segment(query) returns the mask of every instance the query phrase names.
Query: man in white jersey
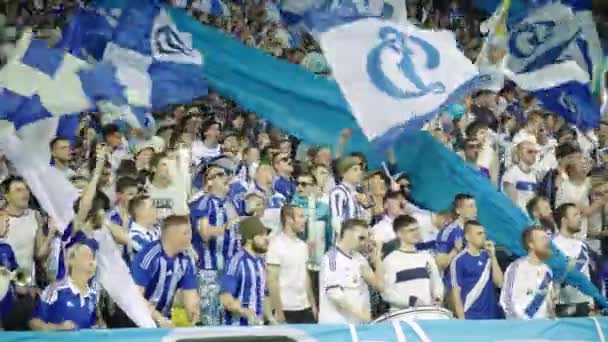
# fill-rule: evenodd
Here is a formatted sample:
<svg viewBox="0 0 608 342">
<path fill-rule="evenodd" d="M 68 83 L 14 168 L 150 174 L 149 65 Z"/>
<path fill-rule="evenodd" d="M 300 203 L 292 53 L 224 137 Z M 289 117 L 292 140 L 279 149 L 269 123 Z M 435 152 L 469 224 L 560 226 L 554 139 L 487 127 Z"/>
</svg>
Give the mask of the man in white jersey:
<svg viewBox="0 0 608 342">
<path fill-rule="evenodd" d="M 384 279 L 385 286 L 382 295 L 383 299 L 388 302 L 393 310 L 420 306 L 441 305 L 444 289 L 441 275 L 433 257 L 428 251 L 417 251 L 416 245 L 421 239 L 420 227 L 413 217 L 406 215 L 396 217 L 393 223 L 395 233 L 398 237 L 400 246 L 386 257 L 382 262 L 385 270 Z"/>
<path fill-rule="evenodd" d="M 365 258 L 356 251 L 361 249 L 363 244 L 367 244 L 369 235 L 367 222 L 357 219 L 351 219 L 343 222 L 339 240 L 334 248 L 327 252 L 323 259 L 321 267 L 319 285 L 319 323 L 324 324 L 347 323 L 360 323 L 369 322 L 371 318 L 369 295 L 364 295 L 368 285 L 382 292 L 384 285 L 384 275 L 383 266 L 380 259 L 380 247 L 373 250 L 372 262 L 376 268 L 374 272 Z"/>
<path fill-rule="evenodd" d="M 503 190 L 513 201 L 517 205 L 523 210 L 526 210 L 527 203 L 535 196 L 535 192 L 537 188 L 537 182 L 536 175 L 533 169 L 538 151 L 534 143 L 527 141 L 523 141 L 516 146 L 516 151 L 518 159 L 517 163 L 507 170 L 503 177 L 502 182 Z"/>
<path fill-rule="evenodd" d="M 187 194 L 183 184 L 179 184 L 179 180 L 183 179 L 181 175 L 182 170 L 172 167 L 175 161 L 173 158 L 164 153 L 158 153 L 153 156 L 150 164 L 152 173 L 150 181 L 147 185 L 148 196 L 149 195 L 158 211 L 159 219 L 163 219 L 171 215 L 178 214 L 188 214 L 187 201 Z"/>
<path fill-rule="evenodd" d="M 580 211 L 574 203 L 565 203 L 556 208 L 555 215 L 556 220 L 559 224 L 559 233 L 552 239 L 559 250 L 567 256 L 569 260 L 569 266 L 573 269 L 582 273 L 589 278 L 590 277 L 589 268 L 590 258 L 587 244 L 576 237 L 576 234 L 581 231 L 581 223 L 582 217 Z M 559 304 L 572 304 L 585 303 L 593 304 L 593 299 L 585 295 L 575 288 L 566 284 L 559 292 Z"/>
<path fill-rule="evenodd" d="M 549 239 L 544 230 L 538 227 L 529 227 L 522 234 L 522 242 L 529 255 L 519 258 L 507 268 L 504 278 L 504 284 L 500 297 L 500 304 L 504 311 L 507 319 L 534 319 L 554 317 L 555 293 L 553 275 L 550 269 L 544 262 L 551 254 Z"/>
</svg>

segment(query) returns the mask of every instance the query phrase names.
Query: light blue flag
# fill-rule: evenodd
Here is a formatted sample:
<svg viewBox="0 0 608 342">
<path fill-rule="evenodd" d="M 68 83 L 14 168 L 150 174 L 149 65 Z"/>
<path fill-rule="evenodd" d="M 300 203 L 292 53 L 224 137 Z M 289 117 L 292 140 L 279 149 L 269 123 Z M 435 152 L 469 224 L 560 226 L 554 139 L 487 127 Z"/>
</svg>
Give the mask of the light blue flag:
<svg viewBox="0 0 608 342">
<path fill-rule="evenodd" d="M 594 105 L 592 96 L 583 88 L 589 88 L 593 73 L 593 60 L 590 56 L 593 52 L 593 32 L 586 26 L 584 18 L 589 13 L 582 9 L 582 2 L 575 3 L 571 0 L 568 2 L 555 2 L 539 1 L 538 6 L 516 16 L 509 16 L 509 51 L 506 64 L 506 76 L 515 82 L 519 87 L 529 91 L 539 98 L 554 100 L 544 101 L 547 105 L 546 109 L 551 110 L 561 115 L 570 123 L 579 125 L 582 130 L 598 127 L 600 116 L 599 107 Z M 578 113 L 571 113 L 574 108 Z"/>
<path fill-rule="evenodd" d="M 520 242 L 520 233 L 528 222 L 524 213 L 485 180 L 478 177 L 478 172 L 465 165 L 461 158 L 441 146 L 425 133 L 418 132 L 406 134 L 398 129 L 390 131 L 371 145 L 354 118 L 349 105 L 344 99 L 337 84 L 324 78 L 316 76 L 303 68 L 275 58 L 256 49 L 248 47 L 213 28 L 202 25 L 182 10 L 170 8 L 168 12 L 178 30 L 192 34 L 192 46 L 206 56 L 203 70 L 212 89 L 237 103 L 243 108 L 254 112 L 273 123 L 277 127 L 299 137 L 306 143 L 312 145 L 326 144 L 336 147 L 337 139 L 343 129 L 348 128 L 354 132 L 345 152 L 357 150 L 366 153 L 370 159 L 370 165 L 379 167 L 383 157 L 383 151 L 377 148 L 383 139 L 386 144 L 393 145 L 401 168 L 412 178 L 415 185 L 413 189 L 414 199 L 433 210 L 441 210 L 447 208 L 457 192 L 478 193 L 483 190 L 483 196 L 475 196 L 479 205 L 485 213 L 479 218 L 497 244 L 505 246 L 518 255 L 524 254 Z M 600 298 L 593 286 L 584 278 L 575 280 L 585 292 Z M 566 270 L 563 256 L 552 264 L 556 272 Z"/>
</svg>

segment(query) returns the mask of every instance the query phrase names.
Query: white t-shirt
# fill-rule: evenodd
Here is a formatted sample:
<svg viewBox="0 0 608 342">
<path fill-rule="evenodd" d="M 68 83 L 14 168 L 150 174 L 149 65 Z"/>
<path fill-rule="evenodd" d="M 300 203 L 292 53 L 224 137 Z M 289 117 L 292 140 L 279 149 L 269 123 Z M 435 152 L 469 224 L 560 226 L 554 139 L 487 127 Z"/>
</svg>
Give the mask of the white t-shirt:
<svg viewBox="0 0 608 342">
<path fill-rule="evenodd" d="M 184 191 L 179 189 L 179 187 L 173 184 L 168 187 L 163 189 L 155 187 L 152 183 L 149 183 L 147 187 L 149 195 L 158 211 L 158 216 L 161 220 L 173 214 L 184 215 L 189 212 L 186 202 L 186 195 Z"/>
<path fill-rule="evenodd" d="M 346 255 L 338 248 L 334 247 L 324 255 L 319 278 L 319 318 L 318 323 L 323 324 L 361 323 L 349 313 L 343 311 L 336 306 L 330 298 L 334 291 L 341 292 L 343 297 L 351 306 L 357 310 L 370 310 L 369 292 L 366 296 L 362 296 L 362 292 L 367 288 L 361 272 L 362 267 L 369 267 L 364 257 L 355 252 L 353 256 Z"/>
<path fill-rule="evenodd" d="M 28 277 L 33 275 L 36 233 L 39 228 L 38 222 L 36 218 L 37 212 L 31 209 L 27 209 L 21 216 L 9 216 L 9 225 L 8 236 L 6 237 L 6 241 L 11 247 L 13 251 L 20 270 Z"/>
<path fill-rule="evenodd" d="M 280 267 L 279 280 L 280 295 L 283 308 L 284 311 L 300 311 L 311 307 L 307 295 L 306 281 L 307 275 L 308 245 L 297 237 L 291 238 L 282 232 L 270 239 L 269 248 L 265 258 L 268 265 L 275 265 Z"/>
<path fill-rule="evenodd" d="M 219 156 L 221 153 L 221 145 L 219 144 L 213 147 L 209 147 L 199 140 L 197 140 L 192 142 L 191 153 L 192 160 L 192 164 L 196 166 L 204 159 L 207 160 Z"/>
<path fill-rule="evenodd" d="M 590 261 L 588 248 L 584 242 L 576 238 L 572 238 L 566 237 L 558 233 L 554 238 L 553 241 L 557 248 L 565 254 L 569 258 L 576 259 L 575 269 L 581 272 L 590 278 L 589 267 L 589 263 Z M 559 290 L 559 302 L 562 304 L 571 304 L 587 302 L 588 303 L 593 303 L 593 299 L 590 297 L 583 294 L 582 292 L 571 286 L 567 285 Z"/>
<path fill-rule="evenodd" d="M 382 243 L 386 243 L 396 238 L 396 236 L 393 227 L 393 219 L 385 215 L 380 221 L 371 228 L 372 233 L 376 241 L 381 241 Z"/>
<path fill-rule="evenodd" d="M 555 206 L 557 207 L 562 204 L 567 203 L 573 203 L 579 206 L 587 207 L 590 205 L 589 196 L 591 187 L 589 179 L 587 179 L 581 184 L 575 184 L 569 179 L 562 181 L 556 192 Z M 588 224 L 588 217 L 582 217 L 581 222 L 581 231 L 575 235 L 578 239 L 585 240 L 587 236 Z"/>
<path fill-rule="evenodd" d="M 523 172 L 519 166 L 520 165 L 514 165 L 507 170 L 503 177 L 502 182 L 504 191 L 504 184 L 509 184 L 515 187 L 517 194 L 517 200 L 516 204 L 525 212 L 527 203 L 534 197 L 537 186 L 537 180 L 534 172 L 532 171 L 528 173 Z"/>
</svg>

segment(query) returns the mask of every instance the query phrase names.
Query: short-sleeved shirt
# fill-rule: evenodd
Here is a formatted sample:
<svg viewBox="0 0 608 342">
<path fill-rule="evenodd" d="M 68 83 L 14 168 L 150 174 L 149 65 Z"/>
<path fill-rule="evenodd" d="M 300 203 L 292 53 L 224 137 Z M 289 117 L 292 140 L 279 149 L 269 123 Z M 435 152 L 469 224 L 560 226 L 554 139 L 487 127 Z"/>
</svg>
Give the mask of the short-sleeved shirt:
<svg viewBox="0 0 608 342">
<path fill-rule="evenodd" d="M 93 288 L 88 288 L 86 292 L 81 294 L 78 288 L 74 285 L 68 276 L 62 280 L 50 284 L 43 292 L 38 301 L 33 314 L 33 318 L 37 318 L 47 323 L 60 324 L 66 321 L 71 321 L 75 323 L 78 329 L 83 329 L 92 328 L 96 323 L 96 316 L 97 294 Z"/>
<path fill-rule="evenodd" d="M 14 252 L 9 244 L 0 241 L 0 268 L 4 268 L 11 272 L 16 271 L 18 267 Z M 14 302 L 15 296 L 15 289 L 14 282 L 12 281 L 8 285 L 8 289 L 5 295 L 0 298 L 0 319 L 10 312 L 12 308 Z"/>
<path fill-rule="evenodd" d="M 438 233 L 437 238 L 435 242 L 435 252 L 438 254 L 448 254 L 454 249 L 456 241 L 460 238 L 464 242 L 464 232 L 463 228 L 456 223 L 452 223 L 444 228 Z M 444 275 L 444 284 L 446 288 L 450 288 L 450 283 L 448 274 L 449 269 L 446 269 Z"/>
<path fill-rule="evenodd" d="M 286 311 L 300 311 L 311 307 L 308 300 L 306 288 L 307 279 L 308 245 L 298 237 L 290 237 L 284 233 L 280 233 L 273 237 L 270 242 L 268 251 L 266 255 L 266 264 L 280 267 L 279 283 L 282 305 L 282 309 Z"/>
<path fill-rule="evenodd" d="M 160 227 L 156 225 L 149 229 L 142 226 L 133 221 L 130 225 L 129 236 L 132 242 L 133 250 L 136 254 L 148 244 L 159 239 L 161 235 L 161 231 Z"/>
<path fill-rule="evenodd" d="M 526 204 L 535 196 L 538 184 L 534 170 L 527 173 L 523 172 L 518 165 L 514 165 L 506 171 L 501 182 L 504 184 L 509 184 L 513 186 L 517 193 L 517 200 L 516 204 L 523 210 L 526 211 Z"/>
<path fill-rule="evenodd" d="M 450 266 L 450 276 L 451 288 L 456 287 L 460 288 L 460 293 L 466 319 L 497 319 L 499 313 L 495 287 L 492 278 L 492 261 L 487 251 L 482 250 L 478 256 L 472 255 L 466 248 L 455 257 Z"/>
<path fill-rule="evenodd" d="M 199 219 L 206 218 L 210 226 L 215 227 L 222 227 L 229 222 L 228 209 L 229 202 L 227 198 L 220 198 L 214 195 L 202 193 L 199 197 L 195 197 L 190 203 L 190 216 L 193 232 L 193 236 L 192 240 L 193 246 L 199 257 L 198 264 L 199 268 L 205 270 L 221 270 L 224 266 L 223 254 L 224 236 L 215 237 L 211 237 L 205 242 L 199 234 Z"/>
<path fill-rule="evenodd" d="M 161 241 L 157 240 L 148 244 L 139 252 L 134 257 L 131 266 L 131 274 L 136 284 L 144 288 L 144 297 L 151 303 L 155 305 L 155 309 L 167 317 L 170 317 L 170 312 L 175 294 L 178 289 L 191 290 L 198 288 L 194 260 L 190 254 L 186 253 L 180 253 L 174 256 L 168 256 L 163 249 Z"/>
<path fill-rule="evenodd" d="M 253 310 L 258 317 L 262 318 L 265 297 L 268 295 L 265 262 L 263 258 L 252 255 L 244 249 L 240 249 L 232 258 L 221 279 L 221 293 L 228 293 L 239 301 L 243 307 Z M 224 324 L 229 325 L 246 326 L 255 324 L 255 322 L 249 322 L 246 317 L 240 317 L 228 311 L 224 311 Z"/>
</svg>

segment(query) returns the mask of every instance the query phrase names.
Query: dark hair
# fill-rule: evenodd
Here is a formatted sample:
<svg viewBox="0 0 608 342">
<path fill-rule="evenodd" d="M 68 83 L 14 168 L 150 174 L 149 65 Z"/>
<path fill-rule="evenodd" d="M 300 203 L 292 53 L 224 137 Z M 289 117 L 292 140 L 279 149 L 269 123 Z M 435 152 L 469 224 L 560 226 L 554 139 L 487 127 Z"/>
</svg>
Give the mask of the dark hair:
<svg viewBox="0 0 608 342">
<path fill-rule="evenodd" d="M 155 153 L 152 157 L 150 161 L 150 167 L 153 168 L 157 167 L 159 163 L 163 158 L 167 158 L 169 156 L 164 152 L 158 152 L 160 153 Z"/>
<path fill-rule="evenodd" d="M 465 222 L 464 227 L 464 233 L 466 234 L 469 230 L 470 229 L 474 226 L 478 226 L 483 227 L 483 225 L 479 222 L 476 220 L 469 220 Z"/>
<path fill-rule="evenodd" d="M 569 142 L 566 142 L 561 144 L 556 147 L 555 154 L 557 159 L 562 159 L 573 154 L 577 153 L 581 153 L 581 151 L 580 147 L 574 144 Z"/>
<path fill-rule="evenodd" d="M 463 201 L 468 200 L 474 200 L 473 196 L 469 194 L 460 193 L 455 196 L 453 201 L 452 204 L 452 211 L 455 216 L 457 216 L 456 211 L 459 208 Z"/>
<path fill-rule="evenodd" d="M 120 130 L 118 126 L 114 124 L 106 124 L 102 129 L 102 135 L 104 139 L 111 135 L 115 134 L 116 133 L 120 133 Z"/>
<path fill-rule="evenodd" d="M 400 215 L 395 218 L 393 222 L 393 229 L 395 233 L 398 233 L 401 229 L 406 227 L 417 223 L 417 221 L 414 217 L 407 215 Z"/>
<path fill-rule="evenodd" d="M 528 203 L 526 205 L 526 210 L 530 218 L 534 217 L 533 216 L 533 212 L 536 207 L 540 201 L 541 202 L 543 200 L 548 201 L 548 199 L 547 198 L 543 196 L 538 195 L 529 200 Z"/>
<path fill-rule="evenodd" d="M 293 218 L 295 213 L 296 206 L 292 205 L 286 205 L 281 208 L 280 213 L 280 221 L 282 225 L 283 226 L 284 226 L 288 217 L 289 217 Z"/>
<path fill-rule="evenodd" d="M 348 155 L 351 157 L 357 158 L 361 160 L 363 165 L 361 165 L 361 166 L 364 171 L 367 170 L 368 162 L 366 157 L 364 153 L 356 151 L 354 152 L 352 152 Z"/>
<path fill-rule="evenodd" d="M 122 159 L 118 167 L 115 172 L 117 177 L 120 178 L 129 176 L 132 177 L 138 173 L 136 163 L 134 160 L 130 159 Z"/>
<path fill-rule="evenodd" d="M 115 188 L 116 193 L 124 193 L 127 189 L 132 187 L 136 188 L 138 187 L 138 183 L 134 178 L 129 176 L 124 176 L 126 177 L 121 177 L 117 180 Z"/>
<path fill-rule="evenodd" d="M 57 137 L 53 138 L 49 144 L 50 149 L 53 149 L 58 142 L 63 141 L 67 141 L 69 144 L 70 140 L 66 137 L 62 136 L 55 136 Z"/>
<path fill-rule="evenodd" d="M 468 137 L 472 137 L 476 136 L 478 132 L 489 127 L 488 126 L 485 122 L 477 120 L 469 124 L 465 129 L 465 135 Z"/>
<path fill-rule="evenodd" d="M 5 194 L 9 193 L 11 187 L 13 183 L 15 183 L 19 182 L 24 184 L 28 186 L 26 182 L 23 177 L 19 176 L 10 176 L 2 182 L 2 192 Z"/>
<path fill-rule="evenodd" d="M 569 209 L 572 208 L 576 208 L 576 205 L 573 203 L 563 203 L 556 208 L 554 212 L 554 218 L 556 225 L 557 223 L 558 228 L 561 228 L 561 223 L 562 219 L 566 217 Z"/>
<path fill-rule="evenodd" d="M 577 134 L 576 130 L 567 125 L 563 125 L 556 133 L 556 136 L 558 140 L 564 136 L 570 134 L 572 134 L 576 140 Z"/>
<path fill-rule="evenodd" d="M 142 206 L 145 201 L 150 199 L 150 197 L 146 195 L 139 195 L 135 197 L 130 201 L 129 200 L 128 209 L 129 214 L 134 220 L 136 217 L 135 212 Z"/>
<path fill-rule="evenodd" d="M 201 126 L 201 136 L 204 138 L 208 130 L 214 125 L 218 125 L 221 130 L 221 124 L 217 121 L 213 119 L 209 119 L 209 120 L 203 122 Z"/>
<path fill-rule="evenodd" d="M 340 236 L 342 238 L 346 232 L 352 230 L 356 227 L 368 227 L 368 223 L 364 220 L 360 219 L 348 219 L 343 222 L 341 227 Z"/>
<path fill-rule="evenodd" d="M 535 226 L 528 226 L 522 233 L 521 241 L 522 241 L 523 246 L 526 251 L 530 251 L 529 250 L 528 244 L 532 241 L 533 234 L 535 231 L 539 231 L 544 233 L 544 231 L 541 227 Z"/>
<path fill-rule="evenodd" d="M 190 225 L 190 220 L 188 216 L 180 215 L 170 215 L 163 220 L 162 231 L 164 232 L 171 227 L 177 226 L 180 225 Z"/>
</svg>

